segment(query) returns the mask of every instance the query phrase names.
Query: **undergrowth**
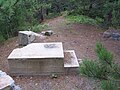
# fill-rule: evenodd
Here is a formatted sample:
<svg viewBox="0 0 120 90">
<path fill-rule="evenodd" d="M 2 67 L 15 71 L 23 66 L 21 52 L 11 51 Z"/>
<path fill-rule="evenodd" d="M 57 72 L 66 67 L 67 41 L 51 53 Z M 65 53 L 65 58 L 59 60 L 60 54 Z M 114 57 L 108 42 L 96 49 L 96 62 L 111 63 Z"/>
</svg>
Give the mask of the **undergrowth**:
<svg viewBox="0 0 120 90">
<path fill-rule="evenodd" d="M 100 24 L 103 20 L 103 19 L 97 17 L 94 19 L 91 18 L 87 16 L 81 15 L 69 15 L 65 17 L 67 18 L 66 19 L 71 23 L 76 23 L 85 24 L 96 25 Z"/>
<path fill-rule="evenodd" d="M 5 39 L 1 33 L 0 35 L 0 42 L 4 42 L 5 40 Z"/>
<path fill-rule="evenodd" d="M 48 25 L 47 24 L 43 24 L 41 25 L 40 23 L 39 25 L 35 25 L 32 27 L 32 31 L 37 32 L 39 32 L 48 28 Z"/>
<path fill-rule="evenodd" d="M 48 28 L 48 25 L 46 24 L 37 24 L 33 26 L 29 26 L 21 27 L 20 30 L 24 30 L 22 31 L 27 30 L 28 30 L 36 32 L 42 32 L 40 31 L 44 30 Z"/>
</svg>

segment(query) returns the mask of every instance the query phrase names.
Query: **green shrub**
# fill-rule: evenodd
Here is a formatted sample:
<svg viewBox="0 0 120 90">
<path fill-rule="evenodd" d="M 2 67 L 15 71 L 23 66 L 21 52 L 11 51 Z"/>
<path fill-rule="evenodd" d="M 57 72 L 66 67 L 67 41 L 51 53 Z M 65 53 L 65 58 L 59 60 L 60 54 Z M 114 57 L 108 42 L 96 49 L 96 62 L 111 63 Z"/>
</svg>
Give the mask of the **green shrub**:
<svg viewBox="0 0 120 90">
<path fill-rule="evenodd" d="M 47 19 L 52 19 L 62 15 L 61 13 L 49 13 L 48 17 L 47 15 L 46 18 Z"/>
<path fill-rule="evenodd" d="M 101 64 L 105 65 L 109 65 L 112 66 L 113 62 L 113 54 L 106 49 L 101 43 L 97 43 L 96 46 L 96 52 L 98 57 L 98 61 L 99 60 Z"/>
<path fill-rule="evenodd" d="M 115 82 L 111 80 L 105 80 L 101 82 L 101 86 L 102 90 L 119 90 L 117 87 L 116 82 Z"/>
<path fill-rule="evenodd" d="M 117 79 L 120 80 L 120 65 L 116 64 L 114 64 L 113 63 L 112 68 L 110 75 L 112 79 L 113 78 L 117 80 Z"/>
<path fill-rule="evenodd" d="M 32 31 L 37 32 L 39 32 L 43 30 L 48 28 L 48 25 L 47 24 L 43 24 L 41 25 L 40 23 L 39 25 L 35 25 L 32 27 Z"/>
<path fill-rule="evenodd" d="M 74 15 L 68 15 L 70 16 L 66 16 L 67 20 L 73 23 L 87 24 L 94 25 L 98 25 L 101 21 L 102 23 L 102 19 L 99 18 L 93 19 L 87 16 L 81 15 L 72 16 Z"/>
<path fill-rule="evenodd" d="M 101 67 L 98 62 L 88 60 L 84 60 L 80 67 L 80 71 L 81 73 L 90 77 L 93 77 L 101 79 L 107 79 L 106 76 L 106 71 L 102 68 Z"/>
<path fill-rule="evenodd" d="M 29 30 L 35 32 L 39 32 L 43 30 L 48 28 L 48 25 L 46 24 L 37 24 L 33 26 L 31 25 L 32 26 L 28 25 L 27 27 L 27 25 L 23 27 L 18 28 L 23 31 L 25 30 Z"/>
<path fill-rule="evenodd" d="M 1 33 L 0 35 L 0 42 L 6 41 L 5 40 L 5 39 Z"/>
<path fill-rule="evenodd" d="M 113 58 L 113 54 L 106 49 L 101 43 L 97 43 L 96 46 L 96 50 L 95 50 L 97 54 L 98 58 L 98 60 L 91 61 L 89 60 L 83 60 L 83 62 L 80 67 L 80 71 L 82 75 L 83 74 L 89 77 L 92 77 L 97 78 L 102 80 L 101 83 L 101 88 L 104 90 L 119 90 L 118 88 L 120 87 L 120 67 L 119 65 L 114 63 Z M 118 80 L 119 82 L 117 82 Z M 114 83 L 115 81 L 115 85 Z"/>
<path fill-rule="evenodd" d="M 105 21 L 103 20 L 105 19 L 99 18 L 101 17 L 96 17 L 95 19 L 98 23 L 99 24 Z"/>
</svg>

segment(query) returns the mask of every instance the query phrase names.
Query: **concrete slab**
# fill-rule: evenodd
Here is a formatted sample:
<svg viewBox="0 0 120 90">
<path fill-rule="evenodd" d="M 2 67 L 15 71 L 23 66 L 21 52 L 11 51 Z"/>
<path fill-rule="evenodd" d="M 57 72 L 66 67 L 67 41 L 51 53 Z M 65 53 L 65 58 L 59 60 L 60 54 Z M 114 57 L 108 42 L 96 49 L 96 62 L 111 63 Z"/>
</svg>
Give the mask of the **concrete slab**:
<svg viewBox="0 0 120 90">
<path fill-rule="evenodd" d="M 3 73 L 0 69 L 0 90 L 12 90 L 11 89 L 12 84 L 14 84 L 14 80 L 8 75 L 4 72 Z M 7 88 L 8 89 L 6 89 L 6 88 Z"/>
<path fill-rule="evenodd" d="M 65 50 L 64 53 L 65 57 L 64 55 L 65 59 L 64 57 L 64 67 L 67 68 L 73 68 L 71 67 L 76 68 L 80 67 L 79 66 L 79 64 L 74 50 Z"/>
<path fill-rule="evenodd" d="M 8 61 L 10 69 L 10 73 L 14 75 L 49 75 L 55 73 L 63 73 L 64 71 L 64 60 L 63 62 L 64 56 L 63 47 L 62 42 L 54 42 L 52 43 L 32 43 L 22 48 L 20 48 L 14 49 L 8 57 Z"/>
<path fill-rule="evenodd" d="M 39 34 L 32 31 L 19 31 L 19 33 L 22 33 L 27 35 L 31 35 L 40 36 Z"/>
<path fill-rule="evenodd" d="M 19 45 L 23 45 L 24 46 L 34 41 L 37 35 L 38 36 L 40 35 L 31 31 L 19 31 L 18 37 L 18 41 Z"/>
<path fill-rule="evenodd" d="M 27 59 L 42 58 L 64 58 L 63 47 L 62 42 L 53 42 L 51 43 L 32 43 L 22 48 L 20 48 L 14 49 L 8 57 L 8 61 L 10 59 Z"/>
</svg>

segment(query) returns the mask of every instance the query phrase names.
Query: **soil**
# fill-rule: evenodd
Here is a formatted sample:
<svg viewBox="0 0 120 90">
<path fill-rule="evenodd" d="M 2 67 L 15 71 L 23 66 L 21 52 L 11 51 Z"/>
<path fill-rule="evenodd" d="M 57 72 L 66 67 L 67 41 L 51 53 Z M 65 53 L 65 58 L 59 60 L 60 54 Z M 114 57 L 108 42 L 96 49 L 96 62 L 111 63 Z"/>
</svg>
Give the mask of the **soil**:
<svg viewBox="0 0 120 90">
<path fill-rule="evenodd" d="M 71 54 L 72 53 L 66 52 L 65 54 L 64 52 L 64 57 L 67 57 L 65 58 L 64 59 L 64 63 L 69 63 L 67 64 L 71 63 L 71 60 L 69 59 L 74 58 Z"/>
<path fill-rule="evenodd" d="M 103 30 L 102 30 L 96 26 L 79 24 L 71 24 L 64 19 L 65 18 L 61 16 L 51 20 L 46 21 L 48 24 L 50 28 L 49 29 L 54 31 L 55 34 L 51 36 L 38 38 L 34 41 L 37 42 L 63 42 L 64 51 L 65 50 L 75 50 L 75 52 L 77 56 L 78 59 L 86 59 L 84 58 L 93 59 L 97 59 L 95 52 L 95 46 L 98 41 L 102 42 L 105 47 L 114 54 L 114 58 L 116 62 L 120 64 L 120 41 L 116 41 L 109 39 L 103 38 L 102 33 L 105 31 Z M 91 78 L 88 78 L 78 74 L 78 72 L 70 70 L 68 74 L 60 75 L 59 74 L 58 78 L 51 78 L 51 76 L 12 76 L 18 86 L 19 85 L 22 89 L 23 90 L 100 90 L 99 85 L 99 80 L 95 80 Z M 17 40 L 18 37 L 16 37 L 10 39 L 3 44 L 0 45 L 0 69 L 4 71 L 9 74 L 9 67 L 7 59 L 8 56 L 14 48 L 18 47 Z"/>
</svg>

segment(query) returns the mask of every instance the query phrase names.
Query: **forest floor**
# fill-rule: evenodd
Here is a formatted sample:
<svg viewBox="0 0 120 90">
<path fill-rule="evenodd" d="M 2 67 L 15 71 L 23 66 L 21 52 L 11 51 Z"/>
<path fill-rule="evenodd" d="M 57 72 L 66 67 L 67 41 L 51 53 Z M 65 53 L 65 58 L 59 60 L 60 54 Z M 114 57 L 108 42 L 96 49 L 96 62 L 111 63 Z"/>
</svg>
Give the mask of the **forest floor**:
<svg viewBox="0 0 120 90">
<path fill-rule="evenodd" d="M 102 34 L 104 31 L 99 28 L 95 26 L 79 24 L 71 24 L 67 22 L 65 18 L 61 16 L 51 20 L 46 21 L 46 22 L 49 26 L 49 29 L 53 30 L 55 34 L 51 36 L 48 37 L 38 38 L 34 41 L 37 42 L 63 42 L 64 51 L 65 50 L 75 50 L 75 52 L 77 56 L 78 59 L 86 59 L 84 58 L 93 59 L 97 59 L 95 52 L 95 46 L 98 41 L 102 42 L 105 47 L 114 54 L 116 62 L 120 63 L 120 41 L 116 41 L 109 39 L 107 39 L 103 38 Z M 78 72 L 71 71 L 69 74 L 61 75 L 57 78 L 53 79 L 49 76 L 13 76 L 14 81 L 15 79 L 16 84 L 20 86 L 23 90 L 100 90 L 98 83 L 99 83 L 99 80 L 93 80 L 95 79 L 85 77 L 78 74 Z M 3 45 L 0 45 L 0 69 L 4 71 L 9 74 L 9 68 L 7 58 L 11 51 L 18 46 L 17 41 L 17 37 L 7 40 Z"/>
</svg>

